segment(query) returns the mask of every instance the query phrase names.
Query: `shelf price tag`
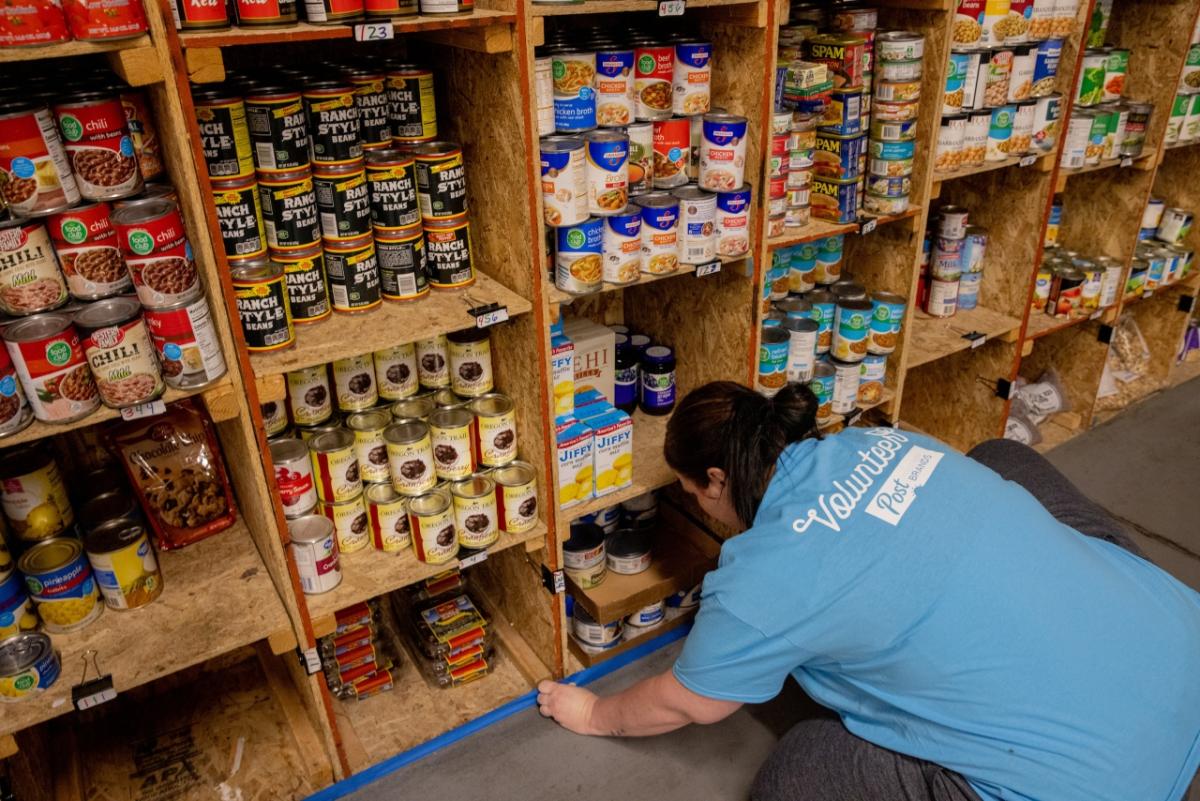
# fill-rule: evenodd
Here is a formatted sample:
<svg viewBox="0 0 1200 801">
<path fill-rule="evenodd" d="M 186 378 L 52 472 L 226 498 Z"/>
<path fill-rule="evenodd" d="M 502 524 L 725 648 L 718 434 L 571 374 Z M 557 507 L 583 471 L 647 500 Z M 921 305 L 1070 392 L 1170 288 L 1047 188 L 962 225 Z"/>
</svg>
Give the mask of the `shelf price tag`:
<svg viewBox="0 0 1200 801">
<path fill-rule="evenodd" d="M 1134 161 L 1132 157 L 1123 157 L 1120 161 L 1119 166 L 1123 168 L 1132 166 Z"/>
<path fill-rule="evenodd" d="M 509 316 L 506 306 L 498 303 L 491 303 L 472 307 L 469 311 L 475 318 L 477 328 L 486 328 L 507 321 Z"/>
<path fill-rule="evenodd" d="M 314 675 L 322 670 L 322 666 L 317 647 L 305 649 L 297 649 L 299 662 L 301 666 L 305 669 L 308 675 Z"/>
<path fill-rule="evenodd" d="M 459 568 L 464 569 L 485 562 L 488 556 L 488 552 L 485 548 L 480 550 L 468 552 L 468 556 L 460 556 L 459 561 Z"/>
<path fill-rule="evenodd" d="M 696 277 L 702 277 L 720 272 L 722 267 L 722 263 L 719 259 L 714 261 L 697 265 L 696 270 Z"/>
<path fill-rule="evenodd" d="M 686 0 L 660 0 L 658 7 L 658 16 L 663 17 L 681 16 L 685 13 L 686 7 Z"/>
<path fill-rule="evenodd" d="M 1027 155 L 1020 158 L 1018 162 L 1018 166 L 1023 167 L 1031 166 L 1036 163 L 1038 156 L 1036 155 Z"/>
<path fill-rule="evenodd" d="M 394 28 L 391 22 L 385 22 L 354 24 L 353 29 L 354 41 L 361 42 L 385 41 L 394 39 Z"/>
<path fill-rule="evenodd" d="M 160 415 L 166 411 L 166 404 L 160 399 L 124 408 L 120 410 L 122 418 L 127 421 Z"/>
<path fill-rule="evenodd" d="M 871 218 L 873 219 L 868 219 L 863 222 L 860 227 L 860 234 L 865 235 L 869 234 L 877 228 L 878 223 L 877 219 Z"/>
<path fill-rule="evenodd" d="M 964 339 L 967 339 L 970 343 L 971 350 L 981 347 L 986 341 L 986 337 L 983 333 L 976 331 L 972 331 L 962 335 Z"/>
<path fill-rule="evenodd" d="M 1089 320 L 1095 320 L 1100 318 L 1104 313 L 1107 309 L 1098 309 L 1090 314 Z"/>
<path fill-rule="evenodd" d="M 88 649 L 82 656 L 84 667 L 82 678 L 80 683 L 72 688 L 72 703 L 76 710 L 81 711 L 95 707 L 115 699 L 117 695 L 111 674 L 107 675 L 102 675 L 99 670 L 96 650 Z M 96 674 L 96 678 L 91 680 L 87 679 L 90 656 L 90 663 Z"/>
</svg>

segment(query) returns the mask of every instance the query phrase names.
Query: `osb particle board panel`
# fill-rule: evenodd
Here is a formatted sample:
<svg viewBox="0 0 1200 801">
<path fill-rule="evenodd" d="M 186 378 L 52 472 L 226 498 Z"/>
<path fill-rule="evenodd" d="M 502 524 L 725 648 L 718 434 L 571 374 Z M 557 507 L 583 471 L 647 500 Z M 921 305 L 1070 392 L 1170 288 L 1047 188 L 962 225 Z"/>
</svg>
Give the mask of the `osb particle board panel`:
<svg viewBox="0 0 1200 801">
<path fill-rule="evenodd" d="M 91 801 L 197 801 L 218 798 L 236 798 L 242 801 L 273 801 L 304 798 L 317 790 L 328 777 L 313 782 L 309 755 L 303 753 L 290 726 L 287 712 L 276 693 L 282 685 L 272 685 L 256 660 L 247 660 L 203 681 L 174 690 L 144 703 L 122 703 L 119 699 L 112 708 L 105 707 L 99 719 L 75 727 L 72 748 L 64 749 L 63 757 L 75 756 L 83 795 Z"/>
<path fill-rule="evenodd" d="M 1127 265 L 1131 259 L 1153 176 L 1152 172 L 1128 169 L 1111 169 L 1105 171 L 1073 175 L 1068 182 L 1063 199 L 1063 211 L 1059 237 L 1060 246 L 1087 255 L 1106 255 Z"/>
<path fill-rule="evenodd" d="M 1131 316 L 1136 323 L 1151 353 L 1150 369 L 1148 376 L 1161 384 L 1165 383 L 1180 347 L 1186 326 L 1188 314 L 1178 310 L 1178 300 L 1183 290 L 1176 286 L 1158 290 L 1152 297 L 1130 305 L 1123 313 Z"/>
<path fill-rule="evenodd" d="M 1065 389 L 1069 404 L 1069 410 L 1079 416 L 1080 425 L 1086 428 L 1090 424 L 1093 407 L 1109 347 L 1098 339 L 1099 323 L 1091 323 L 1062 330 L 1037 339 L 1030 355 L 1021 359 L 1020 374 L 1030 381 L 1037 381 L 1047 369 L 1053 367 Z"/>
<path fill-rule="evenodd" d="M 762 130 L 771 128 L 770 110 L 762 106 L 764 76 L 768 76 L 771 60 L 767 51 L 767 30 L 763 28 L 752 28 L 721 24 L 701 24 L 701 33 L 711 39 L 713 47 L 712 106 L 748 117 L 749 123 L 745 164 L 745 181 L 753 187 L 761 187 L 765 154 L 762 149 Z"/>
<path fill-rule="evenodd" d="M 994 394 L 996 379 L 1009 377 L 1016 354 L 1016 344 L 992 340 L 978 349 L 959 352 L 932 363 L 908 371 L 901 406 L 901 417 L 919 428 L 965 452 L 977 443 L 1002 435 L 1005 416 L 1005 402 Z"/>
<path fill-rule="evenodd" d="M 966 338 L 967 334 L 979 333 L 984 335 L 985 340 L 1004 338 L 1014 339 L 1021 322 L 1019 318 L 1003 314 L 993 309 L 981 305 L 972 310 L 960 311 L 948 318 L 933 317 L 920 310 L 915 311 L 909 323 L 910 327 L 905 362 L 909 370 L 940 359 L 951 354 L 973 348 L 973 340 Z"/>
<path fill-rule="evenodd" d="M 1162 199 L 1168 207 L 1175 207 L 1194 211 L 1200 209 L 1200 182 L 1195 179 L 1200 173 L 1200 146 L 1166 149 L 1154 180 L 1153 196 Z M 1200 226 L 1193 226 L 1185 242 L 1185 246 L 1192 249 L 1200 249 Z"/>
<path fill-rule="evenodd" d="M 540 566 L 547 561 L 545 548 L 529 553 L 523 548 L 515 548 L 496 555 L 470 570 L 471 579 L 493 605 L 499 609 L 544 666 L 552 672 L 561 661 L 561 647 L 562 597 L 550 593 L 542 584 Z"/>
</svg>

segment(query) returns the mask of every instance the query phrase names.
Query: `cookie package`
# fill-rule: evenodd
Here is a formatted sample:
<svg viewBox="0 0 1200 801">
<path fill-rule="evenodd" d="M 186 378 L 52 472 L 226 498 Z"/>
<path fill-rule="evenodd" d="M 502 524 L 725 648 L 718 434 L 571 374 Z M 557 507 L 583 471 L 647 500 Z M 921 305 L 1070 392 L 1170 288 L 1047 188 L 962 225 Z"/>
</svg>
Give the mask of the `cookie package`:
<svg viewBox="0 0 1200 801">
<path fill-rule="evenodd" d="M 203 409 L 189 399 L 171 404 L 163 415 L 117 424 L 107 433 L 113 449 L 117 452 L 154 530 L 157 547 L 164 550 L 177 549 L 218 533 L 233 524 L 237 515 L 230 484 L 212 423 Z"/>
</svg>

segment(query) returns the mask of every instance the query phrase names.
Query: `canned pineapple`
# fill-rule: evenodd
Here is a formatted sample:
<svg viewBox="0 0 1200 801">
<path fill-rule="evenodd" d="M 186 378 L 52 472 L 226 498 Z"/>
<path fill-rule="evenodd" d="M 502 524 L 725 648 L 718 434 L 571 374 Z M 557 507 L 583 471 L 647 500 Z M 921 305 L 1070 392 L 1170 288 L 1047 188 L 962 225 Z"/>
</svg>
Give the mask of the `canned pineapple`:
<svg viewBox="0 0 1200 801">
<path fill-rule="evenodd" d="M 65 633 L 82 628 L 94 620 L 102 613 L 103 607 L 99 602 L 99 592 L 82 545 L 77 539 L 53 538 L 36 544 L 19 559 L 18 568 L 25 577 L 28 590 L 46 630 L 53 633 Z"/>
</svg>

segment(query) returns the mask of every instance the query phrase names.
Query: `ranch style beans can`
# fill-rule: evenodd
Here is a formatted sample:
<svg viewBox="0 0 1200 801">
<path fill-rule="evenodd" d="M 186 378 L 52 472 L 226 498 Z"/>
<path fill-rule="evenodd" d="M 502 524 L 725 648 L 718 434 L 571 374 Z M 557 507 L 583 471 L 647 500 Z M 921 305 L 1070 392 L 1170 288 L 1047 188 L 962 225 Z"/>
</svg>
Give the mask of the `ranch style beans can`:
<svg viewBox="0 0 1200 801">
<path fill-rule="evenodd" d="M 463 215 L 467 212 L 467 188 L 462 150 L 456 143 L 433 141 L 414 146 L 413 151 L 415 156 L 418 200 L 422 216 L 425 220 L 449 219 Z"/>
<path fill-rule="evenodd" d="M 18 47 L 34 45 L 43 45 L 68 41 L 72 38 L 60 3 L 52 0 L 48 2 L 6 5 L 0 11 L 0 47 Z"/>
<path fill-rule="evenodd" d="M 585 134 L 585 170 L 587 189 L 587 209 L 590 214 L 601 216 L 615 214 L 624 209 L 628 201 L 628 170 L 629 140 L 625 134 L 613 131 L 593 131 Z"/>
<path fill-rule="evenodd" d="M 357 108 L 354 101 L 354 87 L 342 78 L 331 78 L 308 81 L 302 93 L 302 100 L 310 138 L 310 157 L 313 165 L 331 165 L 352 163 L 362 159 L 363 151 L 360 136 L 361 129 Z"/>
<path fill-rule="evenodd" d="M 315 165 L 313 169 L 313 183 L 322 235 L 326 241 L 345 241 L 355 239 L 371 233 L 372 229 L 370 196 L 363 162 L 359 160 L 348 164 L 330 165 Z"/>
<path fill-rule="evenodd" d="M 359 412 L 347 416 L 345 425 L 354 435 L 354 446 L 359 465 L 362 481 L 369 483 L 390 482 L 390 476 L 386 446 L 383 436 L 384 429 L 391 424 L 391 414 L 385 409 Z"/>
<path fill-rule="evenodd" d="M 252 87 L 245 95 L 244 102 L 249 137 L 251 142 L 254 164 L 259 173 L 289 172 L 309 166 L 309 134 L 300 92 L 281 85 L 267 84 Z"/>
<path fill-rule="evenodd" d="M 490 393 L 477 398 L 470 403 L 470 408 L 476 418 L 473 434 L 473 446 L 476 462 L 483 467 L 499 467 L 512 462 L 517 458 L 516 422 L 513 401 L 507 396 L 500 393 Z"/>
<path fill-rule="evenodd" d="M 264 226 L 258 185 L 252 177 L 246 178 L 212 182 L 212 200 L 218 221 L 225 254 L 230 259 L 256 258 L 267 253 L 266 233 Z"/>
<path fill-rule="evenodd" d="M 343 313 L 357 313 L 367 311 L 380 305 L 382 301 L 380 274 L 374 242 L 369 235 L 344 242 L 326 242 L 324 248 L 326 268 L 334 310 Z"/>
<path fill-rule="evenodd" d="M 0 223 L 0 310 L 14 316 L 23 316 L 53 309 L 63 305 L 68 299 L 67 284 L 60 269 L 46 226 L 42 222 L 13 220 Z"/>
<path fill-rule="evenodd" d="M 297 426 L 308 427 L 320 425 L 329 420 L 333 414 L 333 394 L 326 365 L 322 364 L 291 371 L 286 374 L 287 392 L 287 406 L 292 420 Z"/>
<path fill-rule="evenodd" d="M 347 501 L 339 503 L 322 502 L 319 506 L 322 515 L 332 522 L 340 554 L 354 553 L 367 547 L 370 543 L 369 520 L 363 495 L 360 490 L 358 495 Z"/>
<path fill-rule="evenodd" d="M 372 354 L 379 395 L 382 400 L 396 401 L 411 397 L 417 393 L 419 388 L 417 375 L 418 373 L 416 349 L 414 343 L 405 343 L 389 348 L 376 351 Z"/>
<path fill-rule="evenodd" d="M 282 266 L 262 260 L 239 264 L 231 268 L 232 282 L 238 311 L 247 348 L 252 352 L 261 352 L 285 349 L 295 344 L 295 334 L 288 303 L 288 295 Z"/>
<path fill-rule="evenodd" d="M 341 583 L 340 555 L 336 533 L 332 521 L 321 515 L 309 514 L 289 521 L 288 527 L 290 543 L 289 548 L 296 567 L 302 590 L 307 595 L 323 594 L 335 588 Z"/>
<path fill-rule="evenodd" d="M 576 225 L 587 219 L 589 198 L 587 172 L 585 167 L 584 140 L 578 137 L 562 136 L 550 136 L 540 140 L 540 161 L 544 219 L 547 225 L 553 226 Z"/>
<path fill-rule="evenodd" d="M 307 22 L 321 24 L 343 23 L 359 20 L 364 14 L 364 0 L 305 0 L 304 5 Z"/>
<path fill-rule="evenodd" d="M 365 492 L 373 544 L 375 549 L 387 553 L 400 553 L 407 550 L 411 543 L 411 535 L 406 498 L 395 491 L 390 485 L 385 483 L 368 486 Z"/>
<path fill-rule="evenodd" d="M 179 30 L 209 30 L 230 27 L 230 22 L 227 3 L 215 3 L 210 0 L 172 0 L 171 7 L 175 28 Z"/>
<path fill-rule="evenodd" d="M 258 195 L 262 202 L 263 224 L 266 229 L 266 242 L 273 251 L 291 251 L 311 247 L 312 243 L 320 240 L 320 213 L 317 206 L 317 193 L 313 191 L 312 174 L 306 168 L 283 173 L 259 176 Z"/>
<path fill-rule="evenodd" d="M 445 335 L 440 335 L 429 339 L 419 340 L 415 343 L 418 362 L 418 379 L 421 387 L 434 390 L 449 387 L 450 381 L 448 359 L 448 344 Z"/>
<path fill-rule="evenodd" d="M 424 296 L 429 292 L 428 273 L 424 231 L 418 223 L 407 230 L 377 231 L 375 242 L 379 265 L 382 296 L 388 300 L 411 300 Z"/>
<path fill-rule="evenodd" d="M 294 23 L 298 20 L 297 0 L 236 0 L 235 6 L 238 25 L 243 27 L 270 26 Z"/>
<path fill-rule="evenodd" d="M 411 498 L 409 504 L 410 528 L 415 555 L 419 561 L 429 564 L 443 564 L 455 558 L 459 548 L 449 494 L 443 491 L 433 491 Z"/>
<path fill-rule="evenodd" d="M 495 482 L 488 476 L 477 474 L 459 481 L 452 482 L 449 487 L 452 500 L 457 537 L 460 547 L 478 549 L 489 547 L 497 541 L 500 532 L 497 522 L 497 507 L 495 493 Z"/>
<path fill-rule="evenodd" d="M 670 193 L 679 201 L 679 260 L 686 264 L 699 264 L 711 261 L 716 257 L 715 220 L 717 199 L 715 194 L 693 187 L 683 187 Z"/>
<path fill-rule="evenodd" d="M 55 104 L 54 111 L 81 197 L 93 200 L 104 200 L 128 197 L 139 193 L 143 184 L 123 108 L 118 95 L 106 92 L 81 92 L 72 96 L 70 102 Z"/>
<path fill-rule="evenodd" d="M 158 309 L 144 308 L 142 313 L 159 361 L 166 386 L 180 389 L 205 387 L 226 373 L 226 367 L 207 301 L 198 287 L 192 296 L 172 306 Z"/>
<path fill-rule="evenodd" d="M 271 261 L 283 267 L 289 302 L 293 323 L 300 324 L 312 323 L 329 317 L 332 313 L 326 276 L 323 250 L 320 243 L 314 243 L 308 247 L 300 250 L 278 251 L 271 254 Z"/>
<path fill-rule="evenodd" d="M 459 480 L 470 476 L 477 468 L 471 448 L 474 417 L 469 410 L 460 408 L 436 409 L 429 417 L 429 424 L 434 456 L 434 467 L 438 480 Z"/>
<path fill-rule="evenodd" d="M 417 198 L 416 168 L 413 154 L 397 149 L 369 150 L 366 155 L 366 176 L 370 201 L 371 220 L 376 232 L 403 231 L 421 223 L 421 213 Z"/>
<path fill-rule="evenodd" d="M 117 244 L 117 234 L 110 221 L 110 206 L 102 201 L 83 205 L 51 216 L 47 222 L 50 237 L 72 296 L 85 301 L 97 300 L 126 292 L 132 288 L 132 282 Z"/>
<path fill-rule="evenodd" d="M 84 548 L 99 590 L 107 607 L 114 610 L 127 610 L 143 607 L 159 597 L 163 589 L 163 581 L 156 557 L 144 527 L 140 524 L 118 519 L 104 522 L 88 533 L 84 540 Z"/>
<path fill-rule="evenodd" d="M 0 195 L 14 214 L 26 217 L 39 216 L 63 210 L 77 203 L 81 198 L 54 116 L 44 105 L 16 101 L 7 103 L 0 111 L 0 168 L 7 179 L 0 188 Z"/>
<path fill-rule="evenodd" d="M 254 175 L 254 162 L 247 125 L 245 108 L 242 99 L 225 83 L 209 86 L 201 86 L 193 89 L 193 98 L 201 144 L 209 177 L 217 180 L 247 177 Z"/>
<path fill-rule="evenodd" d="M 642 268 L 643 272 L 655 275 L 669 274 L 677 269 L 679 261 L 678 253 L 679 207 L 679 200 L 666 192 L 653 192 L 638 198 L 638 204 L 641 208 L 642 226 L 641 234 L 643 259 Z"/>
<path fill-rule="evenodd" d="M 0 438 L 12 435 L 26 428 L 33 420 L 32 411 L 21 387 L 21 382 L 7 350 L 0 347 Z"/>
<path fill-rule="evenodd" d="M 537 525 L 538 519 L 536 484 L 536 473 L 531 464 L 523 461 L 514 461 L 506 465 L 495 469 L 490 474 L 496 485 L 497 517 L 501 529 L 512 534 L 524 533 Z"/>
<path fill-rule="evenodd" d="M 393 423 L 384 430 L 384 437 L 387 449 L 392 487 L 404 496 L 420 495 L 434 488 L 437 482 L 430 427 L 423 419 L 407 418 Z"/>
<path fill-rule="evenodd" d="M 318 434 L 307 442 L 318 496 L 324 503 L 342 503 L 360 496 L 362 491 L 360 467 L 354 447 L 354 435 L 347 429 L 338 429 Z"/>
<path fill-rule="evenodd" d="M 447 334 L 447 343 L 450 377 L 450 388 L 456 395 L 466 398 L 479 397 L 492 391 L 494 387 L 491 357 L 490 338 L 486 329 L 473 328 Z"/>
<path fill-rule="evenodd" d="M 361 411 L 376 406 L 380 400 L 374 378 L 374 368 L 371 354 L 361 354 L 337 360 L 332 363 L 334 386 L 338 409 L 343 412 Z"/>
<path fill-rule="evenodd" d="M 747 119 L 737 115 L 717 113 L 707 113 L 703 118 L 699 160 L 699 183 L 702 188 L 712 191 L 730 191 L 743 185 L 745 168 Z"/>
<path fill-rule="evenodd" d="M 386 87 L 389 119 L 394 143 L 398 145 L 433 141 L 438 135 L 433 72 L 426 68 L 412 64 L 393 66 L 386 74 Z"/>
<path fill-rule="evenodd" d="M 155 349 L 140 311 L 140 306 L 134 298 L 118 297 L 90 303 L 74 315 L 74 321 L 82 337 L 82 344 L 102 401 L 107 407 L 119 409 L 144 403 L 160 397 L 165 389 Z"/>
<path fill-rule="evenodd" d="M 118 240 L 140 302 L 150 308 L 169 306 L 187 297 L 201 283 L 177 203 L 164 198 L 130 201 L 112 213 L 110 219 L 118 234 Z"/>
<path fill-rule="evenodd" d="M 464 214 L 456 218 L 440 219 L 426 219 L 424 223 L 425 246 L 430 285 L 437 289 L 449 289 L 465 287 L 474 284 L 475 278 L 472 261 L 470 233 L 468 217 Z"/>
<path fill-rule="evenodd" d="M 77 331 L 68 316 L 60 314 L 41 314 L 7 325 L 1 334 L 27 400 L 36 419 L 49 423 L 69 423 L 88 415 L 100 405 L 100 399 Z"/>
<path fill-rule="evenodd" d="M 24 553 L 18 562 L 18 569 L 25 576 L 26 584 L 45 631 L 52 633 L 67 633 L 84 628 L 100 615 L 104 607 L 99 601 L 98 587 L 80 540 L 57 537 L 40 542 Z"/>
<path fill-rule="evenodd" d="M 388 112 L 388 101 L 385 85 L 385 73 L 363 68 L 346 67 L 341 70 L 354 88 L 354 102 L 358 111 L 360 131 L 364 151 L 387 148 L 391 146 L 392 138 Z"/>
</svg>

